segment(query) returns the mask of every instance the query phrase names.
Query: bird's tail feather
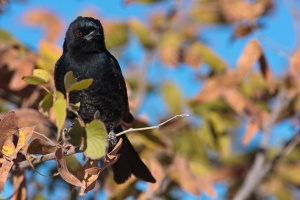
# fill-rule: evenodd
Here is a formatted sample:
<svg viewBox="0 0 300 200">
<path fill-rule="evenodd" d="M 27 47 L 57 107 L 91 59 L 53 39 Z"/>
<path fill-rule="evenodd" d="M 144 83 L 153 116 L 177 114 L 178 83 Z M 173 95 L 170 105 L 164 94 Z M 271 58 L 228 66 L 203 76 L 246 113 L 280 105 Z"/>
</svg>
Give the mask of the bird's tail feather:
<svg viewBox="0 0 300 200">
<path fill-rule="evenodd" d="M 131 174 L 135 175 L 138 178 L 147 182 L 155 183 L 156 181 L 147 167 L 143 162 L 128 139 L 126 135 L 123 135 L 119 137 L 123 139 L 122 145 L 118 153 L 120 156 L 117 162 L 111 166 L 113 170 L 114 175 L 114 179 L 116 183 L 123 183 L 128 179 L 130 178 Z M 116 129 L 116 133 L 121 132 L 122 130 L 121 126 L 120 126 Z M 112 149 L 112 147 L 110 147 L 110 152 Z"/>
</svg>

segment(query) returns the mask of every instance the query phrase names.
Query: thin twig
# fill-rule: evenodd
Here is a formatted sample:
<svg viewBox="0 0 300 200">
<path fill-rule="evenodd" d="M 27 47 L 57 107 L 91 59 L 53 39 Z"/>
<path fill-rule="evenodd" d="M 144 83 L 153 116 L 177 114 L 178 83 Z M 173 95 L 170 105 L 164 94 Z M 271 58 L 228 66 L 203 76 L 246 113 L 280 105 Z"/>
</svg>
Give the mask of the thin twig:
<svg viewBox="0 0 300 200">
<path fill-rule="evenodd" d="M 36 131 L 34 131 L 32 132 L 40 136 L 41 136 L 47 140 L 52 146 L 56 146 L 59 144 L 56 144 L 50 139 L 45 135 Z"/>
<path fill-rule="evenodd" d="M 117 137 L 127 133 L 130 132 L 142 131 L 154 129 L 157 129 L 167 123 L 175 119 L 175 118 L 182 117 L 186 117 L 190 115 L 186 114 L 179 114 L 181 115 L 176 115 L 173 117 L 157 125 L 148 127 L 140 128 L 131 128 L 121 132 L 115 135 L 117 136 Z"/>
<path fill-rule="evenodd" d="M 44 85 L 41 85 L 41 86 L 47 93 L 51 93 L 51 91 L 47 89 Z"/>
</svg>

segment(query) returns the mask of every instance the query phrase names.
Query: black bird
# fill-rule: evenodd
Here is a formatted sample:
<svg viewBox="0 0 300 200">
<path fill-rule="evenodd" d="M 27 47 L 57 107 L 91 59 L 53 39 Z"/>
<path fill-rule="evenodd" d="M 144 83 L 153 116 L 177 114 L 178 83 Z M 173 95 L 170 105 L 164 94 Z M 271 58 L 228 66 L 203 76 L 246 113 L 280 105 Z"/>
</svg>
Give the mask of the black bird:
<svg viewBox="0 0 300 200">
<path fill-rule="evenodd" d="M 116 134 L 122 131 L 121 123 L 132 123 L 133 117 L 129 110 L 127 91 L 124 78 L 117 60 L 105 47 L 104 34 L 100 21 L 93 18 L 79 16 L 76 20 L 71 23 L 66 33 L 65 40 L 63 46 L 63 54 L 56 63 L 54 76 L 56 89 L 62 93 L 66 94 L 64 86 L 64 75 L 71 70 L 78 81 L 89 78 L 93 78 L 93 82 L 89 88 L 83 90 L 71 92 L 69 98 L 70 103 L 74 104 L 80 102 L 80 108 L 78 113 L 85 123 L 92 121 L 96 112 L 100 112 L 100 115 L 104 122 L 108 131 L 114 131 Z M 120 157 L 112 167 L 114 175 L 114 179 L 116 183 L 124 183 L 132 174 L 145 181 L 154 183 L 156 181 L 147 167 L 140 158 L 128 139 L 125 134 L 119 137 L 123 139 L 122 147 L 119 151 Z M 70 113 L 68 112 L 68 118 L 75 118 Z M 114 147 L 111 145 L 109 151 Z"/>
</svg>

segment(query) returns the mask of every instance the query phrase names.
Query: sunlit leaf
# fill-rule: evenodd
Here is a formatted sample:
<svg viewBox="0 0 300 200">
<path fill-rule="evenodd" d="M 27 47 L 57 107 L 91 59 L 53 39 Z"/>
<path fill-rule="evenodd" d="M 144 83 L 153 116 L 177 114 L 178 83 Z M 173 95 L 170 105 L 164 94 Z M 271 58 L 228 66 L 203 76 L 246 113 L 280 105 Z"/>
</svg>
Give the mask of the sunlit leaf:
<svg viewBox="0 0 300 200">
<path fill-rule="evenodd" d="M 42 109 L 44 113 L 48 113 L 53 104 L 53 95 L 52 93 L 48 93 L 41 101 L 39 104 L 39 105 Z"/>
<path fill-rule="evenodd" d="M 45 71 L 47 70 L 40 69 L 36 69 L 33 71 L 33 75 L 40 78 L 45 81 L 46 84 L 49 80 L 49 72 Z"/>
<path fill-rule="evenodd" d="M 55 65 L 55 64 L 59 58 L 62 54 L 62 52 L 61 47 L 60 47 L 53 43 L 43 40 L 41 40 L 39 44 L 39 57 L 37 63 L 38 67 L 47 71 L 51 73 L 53 73 Z"/>
<path fill-rule="evenodd" d="M 86 127 L 86 147 L 83 154 L 92 159 L 98 159 L 105 155 L 105 150 L 107 142 L 107 134 L 105 126 L 100 120 L 93 120 L 93 121 L 87 124 Z"/>
<path fill-rule="evenodd" d="M 26 76 L 22 78 L 26 83 L 34 85 L 44 85 L 46 83 L 45 80 L 44 80 L 41 78 L 31 75 L 30 76 Z"/>
<path fill-rule="evenodd" d="M 85 79 L 80 81 L 73 84 L 68 88 L 67 92 L 71 92 L 77 90 L 82 90 L 87 88 L 92 84 L 93 80 L 92 78 L 88 79 Z"/>
<path fill-rule="evenodd" d="M 246 127 L 246 132 L 244 136 L 242 141 L 243 145 L 247 146 L 256 134 L 258 132 L 259 128 L 259 122 L 257 120 L 251 119 L 253 120 L 248 121 Z"/>
<path fill-rule="evenodd" d="M 177 114 L 182 113 L 182 102 L 181 100 L 182 96 L 180 91 L 178 87 L 171 83 L 168 83 L 164 85 L 162 89 L 162 94 L 166 103 L 167 107 L 169 108 L 172 113 L 173 114 Z"/>
<path fill-rule="evenodd" d="M 17 152 L 27 144 L 31 138 L 33 134 L 33 130 L 35 129 L 35 125 L 34 127 L 24 127 L 19 129 L 19 135 L 18 142 L 16 148 L 16 150 Z"/>
<path fill-rule="evenodd" d="M 144 25 L 139 21 L 135 19 L 133 19 L 129 21 L 129 25 L 132 30 L 136 35 L 142 45 L 147 49 L 152 49 L 154 46 L 154 41 L 152 37 L 151 36 L 151 31 Z"/>
<path fill-rule="evenodd" d="M 60 133 L 62 129 L 65 122 L 67 111 L 66 113 L 67 105 L 65 98 L 64 100 L 64 95 L 61 93 L 57 91 L 56 94 L 57 98 L 54 102 L 53 107 L 54 107 L 54 111 L 56 118 L 56 120 L 55 120 L 58 130 L 58 138 L 60 137 Z"/>
<path fill-rule="evenodd" d="M 198 55 L 204 63 L 211 67 L 212 71 L 216 73 L 219 73 L 224 71 L 227 67 L 226 63 L 213 52 L 210 48 L 199 42 L 195 42 L 191 44 L 190 48 L 193 50 L 194 54 L 198 54 Z"/>
<path fill-rule="evenodd" d="M 64 77 L 64 82 L 65 90 L 67 91 L 70 87 L 72 84 L 76 83 L 77 80 L 74 76 L 72 71 L 69 71 L 69 73 L 68 71 Z"/>
<path fill-rule="evenodd" d="M 105 36 L 106 46 L 108 49 L 120 46 L 127 44 L 129 36 L 128 31 L 128 25 L 124 23 L 120 22 L 104 22 L 102 24 L 105 31 Z"/>
</svg>

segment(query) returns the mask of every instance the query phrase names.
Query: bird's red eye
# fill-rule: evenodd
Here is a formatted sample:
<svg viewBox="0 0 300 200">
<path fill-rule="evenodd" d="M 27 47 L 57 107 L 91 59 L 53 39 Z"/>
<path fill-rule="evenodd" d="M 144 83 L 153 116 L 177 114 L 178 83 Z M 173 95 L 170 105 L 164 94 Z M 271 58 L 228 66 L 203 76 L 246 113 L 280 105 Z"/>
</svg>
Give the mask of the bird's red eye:
<svg viewBox="0 0 300 200">
<path fill-rule="evenodd" d="M 83 33 L 79 30 L 76 31 L 76 36 L 78 37 L 82 37 L 83 35 Z"/>
</svg>

